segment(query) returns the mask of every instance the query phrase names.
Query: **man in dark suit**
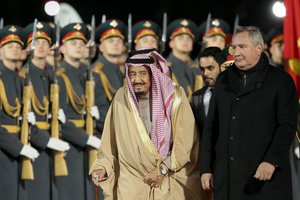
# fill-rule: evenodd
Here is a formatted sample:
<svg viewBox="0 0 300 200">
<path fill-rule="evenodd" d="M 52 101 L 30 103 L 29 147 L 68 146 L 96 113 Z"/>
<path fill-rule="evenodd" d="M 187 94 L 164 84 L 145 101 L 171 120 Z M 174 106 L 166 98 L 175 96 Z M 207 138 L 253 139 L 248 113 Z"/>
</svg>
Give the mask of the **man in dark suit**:
<svg viewBox="0 0 300 200">
<path fill-rule="evenodd" d="M 285 72 L 269 64 L 268 56 L 264 54 L 264 41 L 261 33 L 257 27 L 247 26 L 249 27 L 238 27 L 232 41 L 234 64 L 219 75 L 216 81 L 208 115 L 204 129 L 201 150 L 201 182 L 203 189 L 208 190 L 214 188 L 214 200 L 264 200 L 268 199 L 277 200 L 292 200 L 291 172 L 289 158 L 289 150 L 295 135 L 298 115 L 298 95 L 292 78 Z"/>
<path fill-rule="evenodd" d="M 202 137 L 202 132 L 205 122 L 209 106 L 211 95 L 212 90 L 215 84 L 217 77 L 221 71 L 221 63 L 225 62 L 225 58 L 222 53 L 221 49 L 217 47 L 208 47 L 201 52 L 198 57 L 199 69 L 200 67 L 202 77 L 204 81 L 205 85 L 204 87 L 194 92 L 191 99 L 191 105 L 195 118 L 198 129 L 201 137 Z"/>
</svg>

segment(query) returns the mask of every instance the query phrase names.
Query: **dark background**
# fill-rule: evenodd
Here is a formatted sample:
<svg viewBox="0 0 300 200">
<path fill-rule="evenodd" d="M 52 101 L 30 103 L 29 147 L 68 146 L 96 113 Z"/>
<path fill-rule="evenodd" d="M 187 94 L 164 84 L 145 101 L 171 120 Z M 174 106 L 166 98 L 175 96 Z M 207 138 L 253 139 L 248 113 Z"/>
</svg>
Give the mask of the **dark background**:
<svg viewBox="0 0 300 200">
<path fill-rule="evenodd" d="M 64 1 L 58 1 L 68 3 L 74 7 L 85 22 L 90 22 L 91 15 L 95 14 L 96 18 L 96 25 L 100 23 L 102 14 L 106 14 L 107 19 L 116 18 L 121 20 L 127 23 L 128 12 L 132 12 L 132 16 L 133 24 L 140 20 L 149 19 L 155 21 L 159 24 L 162 25 L 163 12 L 167 12 L 168 16 L 168 23 L 177 18 L 189 18 L 199 25 L 206 20 L 208 12 L 211 12 L 213 18 L 218 17 L 225 20 L 233 27 L 235 17 L 237 13 L 240 18 L 240 25 L 254 25 L 260 27 L 266 34 L 272 27 L 277 26 L 282 23 L 282 19 L 275 17 L 272 12 L 272 5 L 275 0 L 233 0 L 229 1 L 211 0 L 157 0 L 150 1 L 142 0 L 137 1 L 119 0 L 66 0 Z M 4 17 L 4 24 L 14 24 L 22 26 L 25 26 L 30 23 L 36 18 L 42 21 L 53 21 L 53 17 L 48 16 L 44 11 L 44 5 L 48 0 L 1 0 L 1 8 L 0 17 Z"/>
</svg>

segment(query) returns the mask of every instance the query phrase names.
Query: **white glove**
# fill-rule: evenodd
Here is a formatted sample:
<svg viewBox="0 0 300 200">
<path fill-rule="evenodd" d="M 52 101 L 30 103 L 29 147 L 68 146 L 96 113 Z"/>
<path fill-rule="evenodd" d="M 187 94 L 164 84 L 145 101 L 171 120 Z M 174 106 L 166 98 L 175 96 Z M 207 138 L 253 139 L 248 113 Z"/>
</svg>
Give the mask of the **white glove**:
<svg viewBox="0 0 300 200">
<path fill-rule="evenodd" d="M 97 106 L 93 106 L 91 109 L 90 113 L 92 116 L 93 117 L 97 120 L 101 119 L 100 118 L 100 114 Z"/>
<path fill-rule="evenodd" d="M 25 145 L 24 145 L 20 153 L 21 155 L 25 156 L 34 161 L 39 155 L 38 151 L 34 148 L 32 147 L 28 144 L 27 144 Z"/>
<path fill-rule="evenodd" d="M 48 143 L 47 146 L 47 147 L 52 149 L 55 150 L 63 152 L 67 151 L 71 148 L 70 147 L 69 143 L 66 142 L 57 138 L 50 138 Z"/>
<path fill-rule="evenodd" d="M 298 159 L 300 159 L 300 152 L 299 147 L 296 147 L 294 150 L 295 154 Z"/>
<path fill-rule="evenodd" d="M 58 112 L 58 118 L 60 122 L 64 124 L 66 121 L 66 117 L 64 112 L 63 109 L 60 108 Z"/>
<path fill-rule="evenodd" d="M 87 145 L 88 145 L 97 149 L 99 149 L 101 145 L 101 140 L 95 136 L 89 136 L 87 143 Z"/>
<path fill-rule="evenodd" d="M 27 115 L 27 119 L 28 123 L 32 124 L 30 125 L 35 125 L 36 123 L 36 118 L 33 112 L 29 112 Z"/>
</svg>

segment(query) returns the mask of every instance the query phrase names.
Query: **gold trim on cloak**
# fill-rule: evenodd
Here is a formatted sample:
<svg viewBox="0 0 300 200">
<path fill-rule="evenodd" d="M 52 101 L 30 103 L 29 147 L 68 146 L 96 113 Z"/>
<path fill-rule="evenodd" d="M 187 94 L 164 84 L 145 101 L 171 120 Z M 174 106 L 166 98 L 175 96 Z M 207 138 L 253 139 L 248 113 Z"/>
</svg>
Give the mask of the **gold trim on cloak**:
<svg viewBox="0 0 300 200">
<path fill-rule="evenodd" d="M 193 92 L 191 87 L 189 84 L 186 89 L 188 94 L 187 95 L 189 102 L 191 98 Z M 178 86 L 180 86 L 180 85 L 177 78 L 176 77 L 176 76 L 173 72 L 172 74 L 172 79 L 174 83 Z"/>
<path fill-rule="evenodd" d="M 162 162 L 162 159 L 158 152 L 154 146 L 151 140 L 143 122 L 136 107 L 135 106 L 130 94 L 130 93 L 127 87 L 126 89 L 126 93 L 129 104 L 133 113 L 134 119 L 136 123 L 139 132 L 142 140 L 144 144 L 150 153 L 156 157 L 156 161 L 158 165 Z M 171 157 L 171 161 L 172 169 L 175 169 L 175 173 L 176 171 L 176 166 L 178 166 L 178 163 L 176 159 L 176 151 L 174 143 L 176 142 L 176 135 L 174 134 L 176 131 L 175 124 L 176 120 L 177 120 L 179 107 L 181 103 L 181 95 L 177 95 L 180 93 L 180 88 L 179 86 L 175 86 L 175 90 L 173 100 L 171 121 L 172 121 L 173 144 L 173 147 Z"/>
</svg>

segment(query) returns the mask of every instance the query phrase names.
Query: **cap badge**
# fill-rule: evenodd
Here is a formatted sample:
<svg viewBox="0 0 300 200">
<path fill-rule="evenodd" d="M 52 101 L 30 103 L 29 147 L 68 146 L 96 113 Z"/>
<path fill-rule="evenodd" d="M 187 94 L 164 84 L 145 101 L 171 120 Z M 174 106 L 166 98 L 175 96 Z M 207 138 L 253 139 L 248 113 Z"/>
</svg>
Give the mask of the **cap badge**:
<svg viewBox="0 0 300 200">
<path fill-rule="evenodd" d="M 17 30 L 15 26 L 11 26 L 9 29 L 9 31 L 14 33 L 14 32 L 18 31 Z"/>
<path fill-rule="evenodd" d="M 109 25 L 113 27 L 117 27 L 118 26 L 118 22 L 116 20 L 112 20 Z"/>
<path fill-rule="evenodd" d="M 179 23 L 184 26 L 188 26 L 189 23 L 188 22 L 186 19 L 183 20 Z"/>
<path fill-rule="evenodd" d="M 40 22 L 38 22 L 36 26 L 36 28 L 41 29 L 44 27 L 42 23 Z"/>
<path fill-rule="evenodd" d="M 82 27 L 81 26 L 78 22 L 76 25 L 75 24 L 73 28 L 77 30 L 81 30 Z"/>
<path fill-rule="evenodd" d="M 212 21 L 212 25 L 216 26 L 220 26 L 220 23 L 218 19 L 216 19 Z"/>
<path fill-rule="evenodd" d="M 148 21 L 146 21 L 143 25 L 143 26 L 148 28 L 151 27 L 151 23 Z"/>
</svg>

